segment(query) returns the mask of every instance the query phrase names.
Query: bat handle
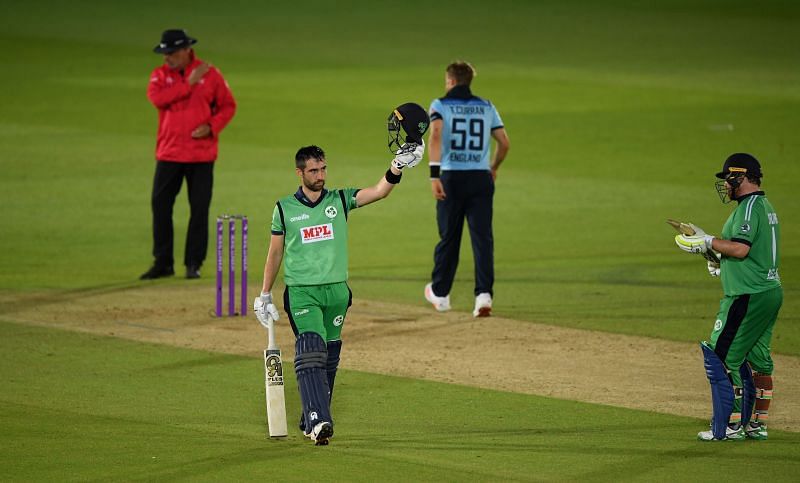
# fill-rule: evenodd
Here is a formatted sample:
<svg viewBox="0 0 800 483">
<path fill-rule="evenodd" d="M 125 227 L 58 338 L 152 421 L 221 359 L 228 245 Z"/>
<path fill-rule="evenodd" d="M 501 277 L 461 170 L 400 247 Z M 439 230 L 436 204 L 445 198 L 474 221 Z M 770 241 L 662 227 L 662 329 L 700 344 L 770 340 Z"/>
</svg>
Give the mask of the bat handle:
<svg viewBox="0 0 800 483">
<path fill-rule="evenodd" d="M 270 320 L 267 330 L 268 348 L 271 350 L 276 348 L 275 334 L 274 325 L 274 321 Z"/>
</svg>

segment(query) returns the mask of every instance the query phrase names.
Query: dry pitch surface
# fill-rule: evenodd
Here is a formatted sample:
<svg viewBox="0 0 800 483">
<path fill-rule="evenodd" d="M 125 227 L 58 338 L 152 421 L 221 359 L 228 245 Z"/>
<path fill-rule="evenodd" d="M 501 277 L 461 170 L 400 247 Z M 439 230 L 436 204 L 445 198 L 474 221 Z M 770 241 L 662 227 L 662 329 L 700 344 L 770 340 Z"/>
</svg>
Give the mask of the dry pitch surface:
<svg viewBox="0 0 800 483">
<path fill-rule="evenodd" d="M 469 313 L 437 313 L 431 309 L 355 299 L 346 322 L 341 368 L 602 404 L 706 419 L 710 413 L 710 397 L 698 345 L 640 337 L 566 328 L 501 318 L 473 319 Z M 212 293 L 207 284 L 189 285 L 131 285 L 65 292 L 58 295 L 0 293 L 0 318 L 8 321 L 111 336 L 140 341 L 242 355 L 260 358 L 265 344 L 265 332 L 254 316 L 216 319 L 211 314 Z M 775 355 L 775 399 L 770 409 L 772 428 L 800 432 L 800 357 Z M 293 360 L 293 338 L 284 313 L 278 324 L 277 339 L 287 361 Z"/>
</svg>

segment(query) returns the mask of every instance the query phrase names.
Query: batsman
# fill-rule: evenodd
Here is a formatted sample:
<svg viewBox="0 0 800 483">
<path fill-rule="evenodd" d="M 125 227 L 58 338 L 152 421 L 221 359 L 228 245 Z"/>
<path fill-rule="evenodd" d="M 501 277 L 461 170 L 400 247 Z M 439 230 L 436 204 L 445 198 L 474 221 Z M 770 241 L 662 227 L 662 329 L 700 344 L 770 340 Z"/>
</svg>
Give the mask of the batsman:
<svg viewBox="0 0 800 483">
<path fill-rule="evenodd" d="M 777 214 L 761 188 L 762 171 L 759 161 L 750 154 L 736 153 L 726 159 L 721 172 L 717 173 L 716 189 L 724 204 L 736 200 L 737 206 L 724 224 L 721 237 L 717 238 L 698 229 L 694 236 L 681 234 L 674 237 L 678 247 L 690 253 L 705 254 L 715 252 L 721 256 L 719 266 L 707 260 L 709 273 L 720 278 L 724 294 L 709 341 L 702 342 L 701 347 L 712 396 L 712 411 L 711 430 L 698 433 L 698 438 L 703 441 L 726 440 L 767 440 L 768 411 L 773 392 L 771 346 L 772 333 L 783 299 L 783 291 L 778 273 L 780 230 Z"/>
<path fill-rule="evenodd" d="M 265 326 L 280 317 L 271 292 L 280 266 L 284 261 L 284 281 L 283 306 L 296 337 L 294 366 L 302 405 L 300 428 L 316 445 L 327 445 L 334 432 L 334 427 L 330 404 L 342 347 L 341 335 L 347 312 L 352 302 L 352 294 L 348 284 L 348 220 L 352 211 L 387 197 L 401 180 L 404 169 L 418 165 L 424 154 L 423 135 L 430 124 L 426 110 L 415 103 L 406 103 L 394 109 L 388 118 L 389 148 L 394 156 L 387 171 L 374 186 L 366 188 L 326 189 L 327 161 L 323 149 L 313 145 L 300 148 L 295 155 L 295 171 L 301 184 L 295 193 L 278 200 L 273 211 L 270 241 L 265 265 L 262 292 L 254 301 L 254 311 L 259 321 Z"/>
</svg>

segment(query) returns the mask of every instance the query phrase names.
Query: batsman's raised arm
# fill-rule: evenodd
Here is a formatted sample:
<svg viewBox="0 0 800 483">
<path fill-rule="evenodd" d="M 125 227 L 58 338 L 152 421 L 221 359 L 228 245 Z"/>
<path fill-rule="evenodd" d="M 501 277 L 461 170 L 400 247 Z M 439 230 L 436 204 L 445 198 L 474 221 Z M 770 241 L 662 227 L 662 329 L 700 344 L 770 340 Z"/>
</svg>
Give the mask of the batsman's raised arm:
<svg viewBox="0 0 800 483">
<path fill-rule="evenodd" d="M 359 190 L 355 196 L 358 207 L 361 207 L 384 198 L 388 196 L 396 184 L 400 182 L 403 169 L 413 167 L 420 162 L 424 154 L 425 147 L 424 142 L 418 145 L 411 143 L 403 144 L 394 158 L 384 176 L 380 178 L 376 185 Z"/>
<path fill-rule="evenodd" d="M 403 169 L 415 167 L 424 157 L 425 144 L 422 137 L 428 129 L 430 122 L 428 114 L 422 107 L 414 103 L 405 103 L 392 110 L 387 120 L 389 150 L 394 156 L 389 168 L 377 184 L 371 187 L 359 190 L 355 197 L 357 205 L 360 207 L 385 198 L 400 181 Z"/>
</svg>

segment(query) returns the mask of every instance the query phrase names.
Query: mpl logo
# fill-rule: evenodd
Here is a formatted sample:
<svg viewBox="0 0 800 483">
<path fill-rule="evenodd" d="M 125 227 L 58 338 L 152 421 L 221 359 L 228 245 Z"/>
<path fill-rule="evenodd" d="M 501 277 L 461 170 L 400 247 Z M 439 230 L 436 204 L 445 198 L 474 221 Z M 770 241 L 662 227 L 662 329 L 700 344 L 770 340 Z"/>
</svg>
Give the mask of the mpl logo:
<svg viewBox="0 0 800 483">
<path fill-rule="evenodd" d="M 317 242 L 326 240 L 330 240 L 334 238 L 333 228 L 331 223 L 308 227 L 300 228 L 302 243 L 304 244 Z"/>
</svg>

